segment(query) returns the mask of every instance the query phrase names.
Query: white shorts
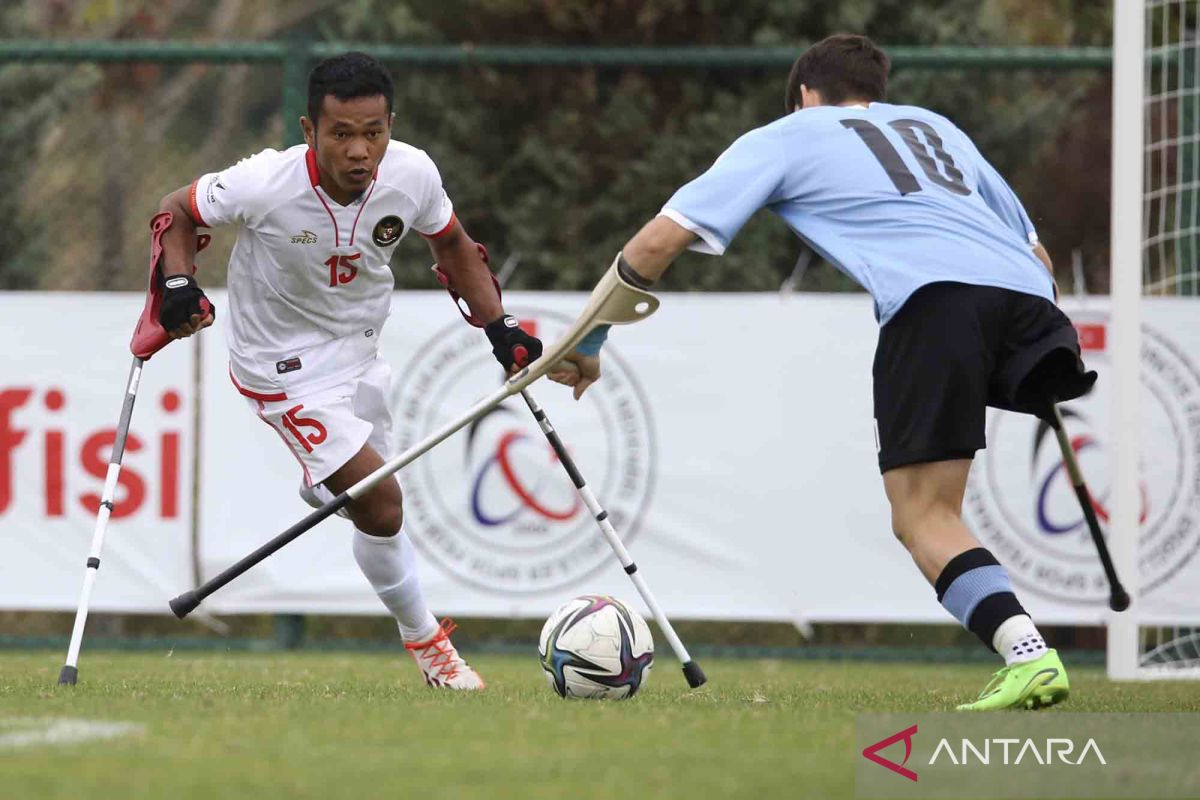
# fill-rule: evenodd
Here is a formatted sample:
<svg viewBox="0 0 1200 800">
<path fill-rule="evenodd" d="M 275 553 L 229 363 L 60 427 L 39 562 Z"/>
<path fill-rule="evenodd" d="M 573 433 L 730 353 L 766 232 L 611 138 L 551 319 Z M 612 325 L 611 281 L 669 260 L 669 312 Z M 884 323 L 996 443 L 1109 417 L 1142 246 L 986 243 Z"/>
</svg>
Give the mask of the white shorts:
<svg viewBox="0 0 1200 800">
<path fill-rule="evenodd" d="M 322 483 L 368 444 L 386 460 L 390 457 L 392 418 L 388 402 L 391 372 L 386 361 L 377 358 L 339 384 L 307 394 L 289 395 L 284 399 L 276 399 L 239 388 L 256 414 L 274 429 L 301 465 L 305 486 Z"/>
</svg>

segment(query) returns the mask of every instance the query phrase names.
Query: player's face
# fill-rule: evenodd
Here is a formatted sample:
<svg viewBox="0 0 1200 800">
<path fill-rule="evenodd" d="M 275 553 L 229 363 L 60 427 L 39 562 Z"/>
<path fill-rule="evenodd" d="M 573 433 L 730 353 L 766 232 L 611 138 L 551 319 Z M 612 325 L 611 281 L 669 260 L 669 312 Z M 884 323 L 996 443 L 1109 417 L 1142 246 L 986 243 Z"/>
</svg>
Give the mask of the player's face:
<svg viewBox="0 0 1200 800">
<path fill-rule="evenodd" d="M 328 94 L 324 99 L 321 114 L 314 130 L 306 124 L 305 132 L 309 145 L 315 148 L 323 185 L 328 181 L 334 184 L 332 188 L 351 199 L 367 189 L 388 146 L 392 117 L 388 113 L 386 101 L 382 95 L 341 100 Z"/>
</svg>

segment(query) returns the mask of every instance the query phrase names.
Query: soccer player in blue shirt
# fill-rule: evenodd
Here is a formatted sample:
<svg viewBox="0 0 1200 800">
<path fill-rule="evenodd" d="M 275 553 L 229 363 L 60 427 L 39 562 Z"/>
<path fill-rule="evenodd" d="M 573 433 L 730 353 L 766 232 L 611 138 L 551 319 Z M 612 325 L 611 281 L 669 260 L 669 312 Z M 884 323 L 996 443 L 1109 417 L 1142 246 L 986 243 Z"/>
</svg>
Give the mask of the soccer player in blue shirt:
<svg viewBox="0 0 1200 800">
<path fill-rule="evenodd" d="M 871 293 L 881 328 L 873 372 L 879 463 L 896 533 L 945 608 L 1007 662 L 976 700 L 959 709 L 1037 708 L 1063 701 L 1070 691 L 1066 672 L 1018 600 L 1006 570 L 967 528 L 962 519 L 963 494 L 974 453 L 984 447 L 986 406 L 1043 415 L 1051 402 L 1076 398 L 1090 389 L 1096 374 L 1084 372 L 1076 331 L 1057 307 L 1052 264 L 1017 196 L 962 131 L 945 117 L 922 108 L 884 103 L 890 59 L 865 36 L 835 35 L 809 48 L 794 64 L 787 84 L 785 117 L 739 137 L 705 173 L 679 189 L 623 249 L 618 267 L 630 281 L 650 287 L 685 248 L 719 256 L 753 213 L 765 207 L 780 216 L 805 243 Z M 600 376 L 599 350 L 606 331 L 597 330 L 568 357 L 575 367 L 554 372 L 551 379 L 573 386 L 576 399 Z"/>
</svg>

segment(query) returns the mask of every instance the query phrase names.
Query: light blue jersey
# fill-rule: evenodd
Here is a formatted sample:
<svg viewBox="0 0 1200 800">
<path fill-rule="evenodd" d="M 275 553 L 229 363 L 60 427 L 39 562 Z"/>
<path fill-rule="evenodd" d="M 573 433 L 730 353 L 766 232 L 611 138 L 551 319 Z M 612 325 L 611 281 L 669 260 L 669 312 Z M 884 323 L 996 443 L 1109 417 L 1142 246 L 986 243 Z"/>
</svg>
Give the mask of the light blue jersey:
<svg viewBox="0 0 1200 800">
<path fill-rule="evenodd" d="M 1032 223 L 1015 194 L 964 133 L 944 117 L 919 107 L 872 103 L 867 107 L 818 107 L 798 111 L 738 138 L 706 172 L 678 190 L 661 212 L 700 236 L 692 250 L 720 255 L 752 214 L 764 206 L 779 215 L 804 241 L 873 295 L 879 323 L 886 324 L 915 290 L 932 282 L 949 281 L 1005 288 L 1053 300 L 1053 280 L 1031 249 L 1038 240 Z"/>
</svg>

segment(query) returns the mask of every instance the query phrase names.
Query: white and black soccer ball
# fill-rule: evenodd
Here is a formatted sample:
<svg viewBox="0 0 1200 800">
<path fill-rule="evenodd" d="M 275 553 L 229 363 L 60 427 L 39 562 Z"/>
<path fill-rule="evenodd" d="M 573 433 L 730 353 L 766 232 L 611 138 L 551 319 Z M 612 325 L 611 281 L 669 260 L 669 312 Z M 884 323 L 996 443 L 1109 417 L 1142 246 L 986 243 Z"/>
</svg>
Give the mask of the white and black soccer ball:
<svg viewBox="0 0 1200 800">
<path fill-rule="evenodd" d="M 575 598 L 560 606 L 546 621 L 539 639 L 539 657 L 546 678 L 558 695 L 565 698 L 626 699 L 637 693 L 649 677 L 653 661 L 653 643 L 650 629 L 640 614 L 611 596 L 590 595 Z"/>
</svg>

